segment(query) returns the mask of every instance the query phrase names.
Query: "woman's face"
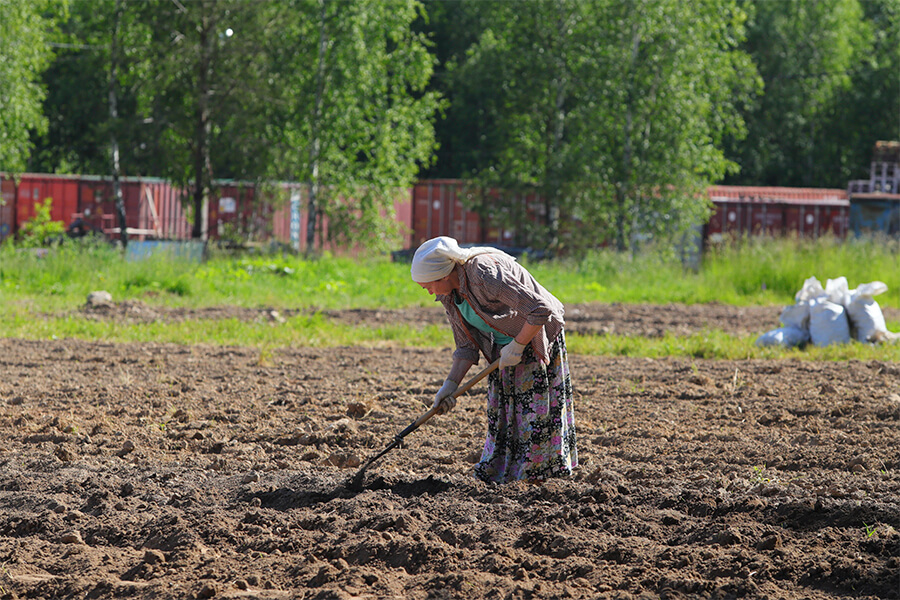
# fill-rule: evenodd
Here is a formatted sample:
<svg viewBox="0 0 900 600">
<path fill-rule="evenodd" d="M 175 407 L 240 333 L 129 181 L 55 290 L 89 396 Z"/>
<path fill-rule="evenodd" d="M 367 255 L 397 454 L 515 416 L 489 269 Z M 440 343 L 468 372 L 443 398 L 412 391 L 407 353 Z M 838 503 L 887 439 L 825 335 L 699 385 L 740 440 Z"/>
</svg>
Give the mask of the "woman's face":
<svg viewBox="0 0 900 600">
<path fill-rule="evenodd" d="M 432 295 L 446 295 L 451 293 L 456 286 L 453 275 L 451 272 L 451 275 L 435 281 L 424 283 L 420 283 L 418 284 L 430 293 Z"/>
</svg>

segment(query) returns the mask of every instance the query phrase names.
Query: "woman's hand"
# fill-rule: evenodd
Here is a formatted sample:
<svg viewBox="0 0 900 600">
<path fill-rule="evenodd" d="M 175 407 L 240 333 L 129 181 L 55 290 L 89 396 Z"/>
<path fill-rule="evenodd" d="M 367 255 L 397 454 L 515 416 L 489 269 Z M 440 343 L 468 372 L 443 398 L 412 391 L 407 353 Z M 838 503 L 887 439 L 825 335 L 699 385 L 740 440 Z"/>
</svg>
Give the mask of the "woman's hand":
<svg viewBox="0 0 900 600">
<path fill-rule="evenodd" d="M 515 366 L 521 362 L 522 355 L 525 345 L 515 340 L 513 340 L 501 349 L 499 368 L 503 369 L 509 367 Z"/>
<path fill-rule="evenodd" d="M 439 391 L 435 395 L 432 408 L 437 408 L 435 414 L 440 415 L 444 414 L 452 410 L 456 404 L 456 400 L 452 395 L 458 389 L 458 384 L 450 379 L 446 379 Z"/>
<path fill-rule="evenodd" d="M 501 349 L 499 369 L 502 369 L 520 364 L 524 349 L 541 329 L 543 325 L 534 325 L 526 323 L 512 341 Z"/>
</svg>

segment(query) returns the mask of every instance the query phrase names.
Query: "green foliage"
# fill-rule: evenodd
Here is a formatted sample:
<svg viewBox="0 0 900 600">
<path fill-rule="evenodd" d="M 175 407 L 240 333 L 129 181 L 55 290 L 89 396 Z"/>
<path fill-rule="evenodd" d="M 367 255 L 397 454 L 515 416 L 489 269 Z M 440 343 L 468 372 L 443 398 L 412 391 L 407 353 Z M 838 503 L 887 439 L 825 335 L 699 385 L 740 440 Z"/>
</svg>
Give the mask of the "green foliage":
<svg viewBox="0 0 900 600">
<path fill-rule="evenodd" d="M 851 84 L 839 90 L 823 116 L 823 123 L 819 130 L 816 165 L 823 171 L 816 185 L 834 185 L 843 188 L 845 181 L 853 179 L 868 179 L 874 140 L 900 140 L 900 26 L 900 0 L 866 0 L 861 3 L 865 14 L 865 25 L 872 29 L 871 51 L 862 54 L 850 70 Z"/>
<path fill-rule="evenodd" d="M 44 202 L 34 204 L 35 215 L 20 226 L 18 246 L 24 248 L 37 248 L 58 243 L 65 234 L 65 228 L 62 222 L 52 220 L 51 214 L 52 206 L 52 198 L 47 198 Z"/>
<path fill-rule="evenodd" d="M 265 133 L 271 124 L 269 107 L 273 82 L 267 45 L 281 39 L 278 18 L 281 3 L 247 2 L 239 0 L 200 0 L 176 4 L 167 0 L 126 3 L 138 53 L 133 64 L 148 75 L 142 85 L 135 87 L 139 111 L 147 115 L 150 125 L 148 135 L 158 146 L 158 155 L 166 157 L 155 174 L 164 176 L 182 185 L 190 185 L 193 192 L 190 212 L 193 222 L 192 237 L 201 237 L 214 177 L 260 180 L 270 165 L 276 147 L 265 140 Z"/>
<path fill-rule="evenodd" d="M 151 295 L 159 292 L 163 292 L 173 294 L 177 296 L 187 296 L 191 295 L 192 286 L 190 280 L 186 276 L 166 277 L 161 277 L 158 279 L 153 279 L 146 273 L 140 272 L 128 276 L 122 283 L 119 289 L 127 296 Z"/>
<path fill-rule="evenodd" d="M 140 108 L 153 119 L 152 131 L 160 136 L 161 150 L 172 155 L 159 173 L 181 183 L 195 183 L 200 176 L 254 180 L 263 176 L 272 155 L 264 136 L 269 114 L 267 104 L 271 97 L 267 45 L 278 40 L 277 4 L 228 0 L 179 3 L 161 0 L 128 4 L 130 12 L 149 33 L 139 43 L 141 64 L 155 84 L 140 86 Z"/>
<path fill-rule="evenodd" d="M 68 4 L 64 1 L 38 0 L 0 0 L 0 171 L 20 172 L 24 169 L 32 148 L 29 138 L 29 131 L 44 132 L 47 127 L 47 119 L 42 110 L 41 103 L 47 93 L 41 83 L 41 74 L 51 62 L 52 53 L 48 43 L 52 37 L 57 20 Z"/>
<path fill-rule="evenodd" d="M 41 255 L 29 252 L 20 252 L 16 246 L 9 244 L 0 245 L 0 294 L 9 299 L 19 299 L 39 310 L 59 310 L 82 305 L 90 291 L 107 290 L 117 299 L 147 298 L 164 303 L 171 297 L 183 298 L 191 294 L 193 264 L 154 257 L 134 262 L 125 261 L 119 251 L 108 243 L 77 240 L 53 247 L 48 253 Z"/>
<path fill-rule="evenodd" d="M 409 280 L 409 265 L 394 263 L 383 257 L 305 259 L 295 256 L 219 257 L 202 264 L 154 256 L 138 261 L 126 261 L 112 246 L 63 244 L 42 257 L 0 244 L 0 327 L 7 336 L 34 338 L 74 336 L 91 339 L 247 345 L 270 349 L 295 344 L 319 347 L 352 344 L 384 344 L 445 347 L 453 343 L 448 327 L 401 323 L 359 328 L 333 323 L 319 311 L 355 308 L 385 309 L 432 305 L 434 299 Z M 580 260 L 534 262 L 523 259 L 530 272 L 566 304 L 586 302 L 638 302 L 654 304 L 714 302 L 773 306 L 773 326 L 781 305 L 791 304 L 804 279 L 847 277 L 851 287 L 876 280 L 885 281 L 889 290 L 876 298 L 882 306 L 900 307 L 900 271 L 896 270 L 898 248 L 876 240 L 820 241 L 786 240 L 750 240 L 709 253 L 698 272 L 685 272 L 671 253 L 622 254 L 611 251 L 598 252 Z M 569 333 L 568 346 L 574 354 L 662 357 L 671 356 L 702 359 L 793 358 L 803 360 L 900 360 L 900 344 L 873 346 L 855 343 L 824 348 L 807 347 L 803 350 L 755 347 L 756 334 L 738 339 L 713 329 L 690 336 L 667 335 L 652 339 L 609 335 L 593 337 Z M 255 308 L 302 309 L 283 326 L 263 321 L 212 320 L 202 322 L 136 324 L 92 321 L 77 315 L 64 316 L 83 304 L 89 291 L 108 290 L 116 301 L 137 300 L 153 305 L 196 307 L 232 305 Z M 900 332 L 900 322 L 887 322 L 888 330 Z"/>
<path fill-rule="evenodd" d="M 849 179 L 866 177 L 874 140 L 900 137 L 900 0 L 835 0 L 784 2 L 753 0 L 531 0 L 527 2 L 412 0 L 287 0 L 276 2 L 233 0 L 80 0 L 69 5 L 65 0 L 0 0 L 0 170 L 106 173 L 110 138 L 120 142 L 122 174 L 162 176 L 195 189 L 190 214 L 201 214 L 213 177 L 262 182 L 276 178 L 304 182 L 304 205 L 316 221 L 328 217 L 321 238 L 383 251 L 396 242 L 398 231 L 392 216 L 394 198 L 422 173 L 458 178 L 476 175 L 481 187 L 496 186 L 505 191 L 498 198 L 471 194 L 472 206 L 523 235 L 523 243 L 573 252 L 605 240 L 622 249 L 643 238 L 675 236 L 707 215 L 704 185 L 727 178 L 729 183 L 844 187 Z M 109 91 L 116 92 L 119 118 L 109 118 Z M 547 202 L 526 204 L 524 197 L 538 192 Z M 528 211 L 544 217 L 535 227 L 526 217 Z M 57 41 L 55 60 L 47 41 Z"/>
<path fill-rule="evenodd" d="M 486 107 L 496 93 L 496 83 L 489 78 L 487 70 L 483 71 L 484 78 L 476 82 L 456 77 L 454 72 L 459 64 L 465 60 L 466 54 L 489 25 L 485 15 L 477 9 L 478 5 L 468 0 L 449 2 L 442 0 L 423 0 L 427 13 L 414 24 L 416 30 L 424 32 L 433 43 L 433 52 L 436 58 L 435 72 L 429 86 L 447 100 L 447 105 L 435 125 L 436 139 L 440 142 L 435 152 L 435 161 L 430 165 L 423 165 L 422 177 L 427 178 L 460 178 L 476 171 L 487 162 L 495 147 L 493 136 L 495 129 L 490 125 L 493 118 L 487 114 Z"/>
<path fill-rule="evenodd" d="M 750 482 L 757 485 L 762 484 L 766 484 L 771 481 L 770 477 L 765 474 L 766 465 L 758 465 L 753 467 L 753 472 L 749 479 Z"/>
<path fill-rule="evenodd" d="M 567 348 L 571 354 L 659 358 L 671 357 L 717 360 L 784 359 L 819 361 L 853 360 L 894 361 L 900 359 L 900 344 L 876 345 L 855 343 L 820 347 L 808 346 L 802 349 L 762 348 L 755 346 L 756 335 L 741 338 L 729 335 L 717 330 L 711 330 L 686 336 L 677 336 L 669 334 L 656 338 L 648 338 L 612 335 L 596 336 L 586 336 L 575 334 L 567 334 Z"/>
<path fill-rule="evenodd" d="M 749 57 L 735 48 L 743 36 L 744 14 L 732 0 L 708 0 L 686 3 L 669 0 L 630 2 L 547 0 L 523 3 L 470 3 L 471 10 L 483 15 L 484 31 L 452 74 L 462 100 L 476 103 L 468 110 L 490 154 L 477 166 L 476 180 L 484 189 L 499 188 L 499 195 L 478 198 L 473 207 L 526 235 L 525 245 L 573 250 L 613 240 L 619 249 L 630 248 L 633 235 L 676 235 L 707 216 L 708 208 L 702 190 L 734 166 L 724 158 L 720 145 L 725 135 L 741 137 L 744 125 L 736 109 L 758 83 Z M 546 200 L 543 206 L 527 206 L 522 197 L 537 193 Z M 531 228 L 525 216 L 528 209 L 544 216 L 543 222 Z"/>
<path fill-rule="evenodd" d="M 896 266 L 900 249 L 895 241 L 876 238 L 864 238 L 839 241 L 829 237 L 816 240 L 792 239 L 748 238 L 712 248 L 703 257 L 701 268 L 696 272 L 685 270 L 677 255 L 669 249 L 654 248 L 635 254 L 603 250 L 592 253 L 582 258 L 529 264 L 529 268 L 543 284 L 565 302 L 613 302 L 663 304 L 674 302 L 690 304 L 714 302 L 737 305 L 793 305 L 795 295 L 807 278 L 815 276 L 825 285 L 827 279 L 846 277 L 851 288 L 873 281 L 884 281 L 889 290 L 878 297 L 878 301 L 889 306 L 900 306 L 900 271 Z"/>
<path fill-rule="evenodd" d="M 77 0 L 72 3 L 66 19 L 60 23 L 60 44 L 53 62 L 43 75 L 47 93 L 43 109 L 50 125 L 43 134 L 33 136 L 35 150 L 28 167 L 30 172 L 101 174 L 110 173 L 110 142 L 112 133 L 119 142 L 121 170 L 129 174 L 160 175 L 163 154 L 157 144 L 152 115 L 142 111 L 138 103 L 138 94 L 150 82 L 143 43 L 149 33 L 134 9 L 139 3 L 122 0 Z M 110 117 L 109 97 L 111 72 L 111 48 L 118 21 L 115 88 L 118 118 L 114 123 Z M 123 9 L 117 17 L 116 7 Z"/>
<path fill-rule="evenodd" d="M 741 174 L 731 179 L 730 183 L 811 187 L 846 187 L 849 173 L 845 160 L 858 149 L 847 145 L 840 131 L 860 127 L 879 136 L 867 138 L 865 154 L 856 156 L 860 172 L 868 167 L 873 143 L 882 136 L 898 135 L 899 129 L 883 127 L 892 120 L 896 126 L 897 112 L 898 73 L 896 69 L 880 82 L 870 81 L 863 93 L 892 94 L 892 111 L 858 113 L 848 100 L 856 96 L 852 89 L 854 77 L 872 73 L 873 22 L 866 19 L 860 0 L 824 0 L 816 2 L 776 2 L 755 0 L 743 2 L 751 16 L 745 48 L 752 56 L 765 83 L 765 93 L 745 111 L 749 134 L 745 141 L 733 140 L 729 148 L 729 157 L 741 164 Z M 896 66 L 897 43 L 883 50 L 882 58 L 890 54 Z M 883 3 L 885 7 L 898 4 L 892 1 Z"/>
<path fill-rule="evenodd" d="M 370 0 L 351 2 L 327 0 L 294 0 L 286 3 L 276 47 L 272 49 L 276 70 L 274 76 L 285 84 L 278 90 L 277 117 L 280 127 L 270 130 L 285 150 L 273 170 L 277 176 L 305 183 L 309 220 L 313 227 L 300 234 L 305 236 L 307 252 L 313 251 L 315 225 L 323 216 L 329 223 L 322 237 L 340 243 L 354 243 L 370 249 L 387 250 L 399 237 L 393 216 L 393 200 L 416 179 L 420 165 L 430 163 L 435 146 L 433 122 L 441 103 L 436 93 L 425 89 L 433 71 L 433 60 L 424 36 L 411 30 L 411 24 L 421 13 L 421 5 L 415 0 Z"/>
<path fill-rule="evenodd" d="M 269 305 L 279 307 L 297 306 L 323 308 L 381 307 L 392 308 L 413 304 L 424 300 L 409 283 L 408 269 L 384 259 L 323 258 L 316 260 L 306 260 L 301 257 L 290 256 L 286 257 L 262 257 L 212 261 L 200 267 L 194 274 L 194 281 L 205 289 L 204 298 L 229 298 L 229 302 L 247 306 Z"/>
<path fill-rule="evenodd" d="M 109 245 L 64 244 L 41 259 L 0 244 L 0 292 L 34 302 L 36 307 L 48 309 L 62 301 L 71 305 L 83 303 L 87 293 L 101 288 L 111 292 L 116 300 L 140 299 L 153 303 L 193 307 L 226 305 L 332 309 L 359 308 L 393 308 L 433 305 L 433 298 L 411 283 L 408 264 L 391 262 L 387 256 L 323 257 L 312 261 L 295 255 L 219 256 L 200 264 L 165 256 L 153 256 L 139 261 L 126 261 Z M 686 271 L 674 253 L 656 249 L 636 254 L 602 250 L 582 258 L 535 262 L 523 257 L 522 261 L 538 280 L 565 303 L 606 302 L 665 304 L 675 302 L 690 304 L 715 302 L 738 305 L 788 305 L 807 278 L 815 276 L 824 284 L 828 278 L 847 277 L 850 287 L 876 280 L 885 282 L 889 290 L 876 299 L 887 306 L 900 306 L 900 271 L 896 267 L 899 249 L 896 242 L 874 239 L 853 239 L 840 242 L 833 239 L 805 240 L 748 239 L 740 243 L 726 244 L 707 253 L 698 272 Z M 42 298 L 43 291 L 52 287 L 58 291 L 54 299 Z"/>
<path fill-rule="evenodd" d="M 862 283 L 881 280 L 888 285 L 888 291 L 876 299 L 881 302 L 900 307 L 900 270 L 897 269 L 899 247 L 897 242 L 882 238 L 863 238 L 840 241 L 828 237 L 815 240 L 789 239 L 776 241 L 765 238 L 749 238 L 738 244 L 727 244 L 709 253 L 704 259 L 701 275 L 708 282 L 717 282 L 740 297 L 749 298 L 771 295 L 782 303 L 791 304 L 795 294 L 807 278 L 815 276 L 825 285 L 827 279 L 846 277 L 851 289 Z"/>
<path fill-rule="evenodd" d="M 353 345 L 370 346 L 389 344 L 402 347 L 445 346 L 452 344 L 452 337 L 446 327 L 430 326 L 421 329 L 409 324 L 385 324 L 379 327 L 356 327 L 333 323 L 317 312 L 288 318 L 284 324 L 273 324 L 263 320 L 247 321 L 235 319 L 171 322 L 131 323 L 85 319 L 79 316 L 36 318 L 26 311 L 16 307 L 6 310 L 2 316 L 4 335 L 24 339 L 49 339 L 73 337 L 123 343 L 140 342 L 187 344 L 212 344 L 232 346 L 256 347 L 262 349 L 261 360 L 274 349 L 291 346 L 332 347 Z"/>
<path fill-rule="evenodd" d="M 111 342 L 144 342 L 190 344 L 209 344 L 257 347 L 271 354 L 271 349 L 292 346 L 323 348 L 351 345 L 413 347 L 449 347 L 453 342 L 449 327 L 438 325 L 420 326 L 408 323 L 386 323 L 377 327 L 360 327 L 333 322 L 321 313 L 311 312 L 290 317 L 282 324 L 261 320 L 249 321 L 230 319 L 135 323 L 86 319 L 78 315 L 64 316 L 43 315 L 39 318 L 21 305 L 7 305 L 0 313 L 0 321 L 6 336 L 27 339 L 43 339 L 73 337 Z M 900 361 L 900 345 L 877 346 L 862 344 L 837 345 L 824 348 L 789 349 L 759 348 L 753 345 L 754 337 L 736 338 L 714 330 L 688 336 L 665 335 L 661 338 L 567 335 L 567 345 L 571 354 L 658 358 L 668 357 L 715 360 L 780 359 L 819 361 L 853 360 L 874 361 Z"/>
</svg>

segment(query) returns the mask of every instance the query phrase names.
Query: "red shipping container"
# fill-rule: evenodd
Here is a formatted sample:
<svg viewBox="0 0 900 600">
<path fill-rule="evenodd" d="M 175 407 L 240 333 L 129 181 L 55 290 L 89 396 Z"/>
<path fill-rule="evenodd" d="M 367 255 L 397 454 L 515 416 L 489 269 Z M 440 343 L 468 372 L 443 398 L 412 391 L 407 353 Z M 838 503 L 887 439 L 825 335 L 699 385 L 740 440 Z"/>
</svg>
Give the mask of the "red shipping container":
<svg viewBox="0 0 900 600">
<path fill-rule="evenodd" d="M 465 206 L 466 196 L 475 192 L 467 189 L 465 181 L 459 180 L 425 180 L 417 183 L 413 188 L 411 221 L 413 231 L 410 248 L 415 248 L 428 239 L 444 235 L 453 237 L 461 244 L 477 244 L 490 243 L 500 245 L 515 245 L 514 232 L 493 224 Z M 527 195 L 520 198 L 526 214 L 533 219 L 542 209 L 542 204 L 536 195 Z"/>
<path fill-rule="evenodd" d="M 16 221 L 16 192 L 15 181 L 0 173 L 0 242 L 15 232 L 17 228 Z"/>
<path fill-rule="evenodd" d="M 151 238 L 160 239 L 190 239 L 191 228 L 186 217 L 182 202 L 185 193 L 164 180 L 151 178 L 121 178 L 120 183 L 126 214 L 126 225 L 130 236 L 135 236 L 139 239 Z M 80 210 L 79 216 L 92 228 L 113 237 L 119 236 L 113 181 L 109 178 L 83 176 L 79 178 Z"/>
<path fill-rule="evenodd" d="M 74 214 L 79 213 L 78 188 L 78 180 L 70 176 L 65 176 L 34 174 L 22 174 L 19 180 L 16 196 L 16 214 L 17 227 L 21 227 L 22 223 L 34 217 L 36 213 L 35 206 L 39 204 L 43 204 L 46 199 L 52 199 L 51 220 L 62 222 L 66 227 L 72 222 Z"/>
<path fill-rule="evenodd" d="M 209 208 L 209 237 L 214 238 L 224 235 L 226 225 L 230 225 L 241 231 L 255 234 L 259 232 L 260 228 L 258 223 L 254 223 L 262 213 L 270 217 L 274 207 L 269 203 L 257 202 L 257 191 L 253 183 L 243 182 L 228 182 L 215 185 L 212 191 Z"/>
<path fill-rule="evenodd" d="M 272 225 L 271 238 L 292 246 L 299 252 L 305 252 L 308 220 L 308 189 L 306 185 L 297 183 L 282 183 L 283 197 L 275 210 L 269 210 L 268 217 Z M 393 203 L 394 219 L 401 227 L 402 242 L 404 249 L 409 247 L 413 233 L 413 210 L 410 192 L 401 189 Z M 328 221 L 318 223 L 314 238 L 315 247 L 334 252 L 346 252 L 357 253 L 355 249 L 338 248 L 327 242 L 322 244 L 321 239 L 328 234 Z"/>
<path fill-rule="evenodd" d="M 714 207 L 714 212 L 705 228 L 705 237 L 711 241 L 718 241 L 725 236 L 760 235 L 784 236 L 793 235 L 817 237 L 828 234 L 843 238 L 847 233 L 849 202 L 845 191 L 839 189 L 759 187 L 747 186 L 711 186 L 708 192 Z"/>
<path fill-rule="evenodd" d="M 186 218 L 185 203 L 190 201 L 183 189 L 174 186 L 165 180 L 157 179 L 144 179 L 144 190 L 145 198 L 153 198 L 160 239 L 191 239 L 191 225 Z M 150 206 L 149 201 L 146 206 Z"/>
</svg>

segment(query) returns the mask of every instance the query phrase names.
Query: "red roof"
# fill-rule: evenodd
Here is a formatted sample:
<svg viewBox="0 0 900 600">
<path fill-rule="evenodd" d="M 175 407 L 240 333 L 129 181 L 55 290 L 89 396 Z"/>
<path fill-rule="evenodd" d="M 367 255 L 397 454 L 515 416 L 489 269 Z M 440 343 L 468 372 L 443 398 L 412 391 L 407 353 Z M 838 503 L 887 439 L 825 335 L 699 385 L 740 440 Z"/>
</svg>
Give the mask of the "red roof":
<svg viewBox="0 0 900 600">
<path fill-rule="evenodd" d="M 871 192 L 867 193 L 854 193 L 851 197 L 852 200 L 888 200 L 895 201 L 900 200 L 900 194 L 896 194 L 883 192 Z"/>
<path fill-rule="evenodd" d="M 708 191 L 711 199 L 725 199 L 756 198 L 768 200 L 847 200 L 847 190 L 835 188 L 809 188 L 775 187 L 748 185 L 712 185 Z"/>
<path fill-rule="evenodd" d="M 715 201 L 739 201 L 805 203 L 831 203 L 845 204 L 848 200 L 848 193 L 845 189 L 819 188 L 771 187 L 765 186 L 719 186 L 708 187 L 708 193 L 710 198 Z"/>
</svg>

